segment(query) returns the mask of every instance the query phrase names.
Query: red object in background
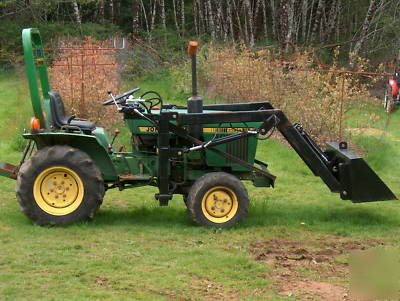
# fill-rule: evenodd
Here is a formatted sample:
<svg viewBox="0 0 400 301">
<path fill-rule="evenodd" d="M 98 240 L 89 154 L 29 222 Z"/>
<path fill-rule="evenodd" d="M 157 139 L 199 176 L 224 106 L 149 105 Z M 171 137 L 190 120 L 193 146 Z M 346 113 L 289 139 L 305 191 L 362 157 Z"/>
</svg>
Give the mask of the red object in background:
<svg viewBox="0 0 400 301">
<path fill-rule="evenodd" d="M 160 110 L 160 107 L 154 106 L 150 109 L 155 110 Z"/>
<path fill-rule="evenodd" d="M 121 132 L 117 129 L 116 128 L 114 132 L 115 134 L 116 135 L 117 135 Z"/>
<path fill-rule="evenodd" d="M 391 87 L 391 91 L 392 97 L 397 99 L 398 93 L 399 93 L 399 89 L 397 83 L 397 82 L 393 77 L 389 79 L 389 86 Z"/>
</svg>

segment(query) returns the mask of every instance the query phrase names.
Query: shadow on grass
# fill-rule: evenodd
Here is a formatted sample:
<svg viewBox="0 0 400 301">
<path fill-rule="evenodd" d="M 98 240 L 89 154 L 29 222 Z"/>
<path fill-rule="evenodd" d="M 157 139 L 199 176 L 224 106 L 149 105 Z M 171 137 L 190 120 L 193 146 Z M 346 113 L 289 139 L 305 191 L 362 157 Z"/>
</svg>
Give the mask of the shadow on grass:
<svg viewBox="0 0 400 301">
<path fill-rule="evenodd" d="M 271 201 L 267 201 L 253 204 L 250 209 L 247 217 L 243 223 L 238 226 L 240 228 L 250 228 L 256 226 L 289 226 L 298 227 L 301 222 L 311 226 L 343 228 L 349 229 L 356 228 L 371 229 L 394 228 L 400 226 L 400 215 L 398 210 L 394 210 L 393 202 L 388 202 L 388 206 L 381 204 L 345 204 L 336 203 L 328 205 L 326 204 L 317 205 L 313 203 L 302 204 L 289 202 L 287 203 L 279 203 Z M 137 225 L 163 227 L 186 227 L 194 225 L 189 218 L 188 214 L 184 208 L 164 207 L 149 207 L 143 206 L 133 209 L 123 209 L 108 208 L 99 212 L 92 224 L 97 225 Z"/>
<path fill-rule="evenodd" d="M 393 210 L 393 206 L 386 207 L 373 204 L 367 204 L 329 205 L 301 204 L 286 203 L 272 204 L 266 203 L 262 204 L 257 204 L 252 207 L 246 224 L 250 225 L 282 225 L 299 224 L 301 221 L 310 225 L 326 223 L 341 224 L 349 226 L 379 226 L 383 225 L 390 226 L 400 226 L 400 216 L 398 210 Z"/>
<path fill-rule="evenodd" d="M 92 224 L 97 225 L 137 225 L 154 226 L 158 227 L 163 226 L 179 226 L 181 225 L 185 227 L 192 225 L 192 224 L 185 209 L 170 207 L 147 207 L 143 206 L 132 209 L 118 209 L 112 208 L 102 209 L 99 211 Z"/>
</svg>

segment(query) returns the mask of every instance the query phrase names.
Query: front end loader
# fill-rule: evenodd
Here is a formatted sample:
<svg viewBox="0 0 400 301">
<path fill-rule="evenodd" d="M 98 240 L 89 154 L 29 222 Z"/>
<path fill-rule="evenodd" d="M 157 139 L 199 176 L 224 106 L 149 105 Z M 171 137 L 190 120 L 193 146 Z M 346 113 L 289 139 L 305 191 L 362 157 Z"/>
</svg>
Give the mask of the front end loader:
<svg viewBox="0 0 400 301">
<path fill-rule="evenodd" d="M 192 95 L 187 106 L 164 104 L 161 96 L 154 90 L 139 94 L 138 87 L 115 97 L 109 90 L 110 99 L 105 101 L 102 105 L 113 105 L 122 116 L 132 135 L 131 150 L 124 152 L 114 150 L 113 143 L 103 129 L 88 121 L 65 115 L 63 101 L 57 92 L 50 89 L 46 66 L 46 59 L 38 29 L 25 29 L 22 34 L 27 73 L 34 115 L 31 121 L 30 128 L 23 136 L 28 142 L 20 164 L 0 163 L 0 174 L 17 180 L 16 189 L 17 198 L 24 213 L 35 223 L 41 225 L 64 225 L 94 217 L 102 202 L 104 194 L 108 189 L 117 188 L 121 190 L 149 185 L 159 187 L 155 198 L 165 207 L 176 193 L 182 195 L 191 218 L 195 223 L 206 226 L 229 227 L 243 219 L 248 211 L 249 197 L 242 181 L 250 181 L 257 187 L 274 187 L 276 177 L 270 173 L 267 164 L 255 158 L 258 139 L 269 135 L 273 129 L 279 130 L 315 176 L 319 176 L 332 192 L 339 193 L 341 198 L 355 202 L 394 200 L 395 196 L 362 158 L 351 152 L 345 142 L 327 144 L 327 150 L 321 150 L 307 134 L 300 124 L 292 124 L 281 110 L 275 108 L 268 102 L 203 105 L 202 100 L 197 94 L 196 75 L 196 42 L 189 42 L 189 51 L 192 61 Z"/>
</svg>

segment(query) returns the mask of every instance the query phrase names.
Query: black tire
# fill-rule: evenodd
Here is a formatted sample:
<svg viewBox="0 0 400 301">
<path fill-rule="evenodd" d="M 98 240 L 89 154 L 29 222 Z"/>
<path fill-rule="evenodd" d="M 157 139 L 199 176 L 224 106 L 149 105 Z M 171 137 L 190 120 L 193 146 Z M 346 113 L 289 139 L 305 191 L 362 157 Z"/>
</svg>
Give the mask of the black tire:
<svg viewBox="0 0 400 301">
<path fill-rule="evenodd" d="M 22 165 L 19 171 L 15 190 L 21 209 L 28 218 L 38 225 L 66 225 L 83 220 L 92 219 L 99 208 L 102 202 L 105 191 L 104 183 L 100 171 L 93 161 L 86 153 L 74 148 L 68 146 L 56 145 L 58 146 L 47 147 L 40 150 Z"/>
<path fill-rule="evenodd" d="M 199 225 L 223 228 L 228 228 L 241 221 L 247 215 L 249 203 L 247 190 L 241 181 L 233 175 L 223 172 L 215 172 L 206 174 L 195 181 L 190 190 L 187 199 L 187 206 L 189 210 L 189 214 L 192 220 Z"/>
</svg>

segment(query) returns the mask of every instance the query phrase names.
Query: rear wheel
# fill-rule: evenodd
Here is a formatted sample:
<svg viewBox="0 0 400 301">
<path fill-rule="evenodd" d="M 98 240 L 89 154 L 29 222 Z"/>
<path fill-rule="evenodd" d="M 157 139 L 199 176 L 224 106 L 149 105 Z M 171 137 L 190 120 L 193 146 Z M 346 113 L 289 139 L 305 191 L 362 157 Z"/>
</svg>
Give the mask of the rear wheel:
<svg viewBox="0 0 400 301">
<path fill-rule="evenodd" d="M 230 174 L 222 172 L 216 172 L 204 175 L 194 183 L 189 192 L 187 200 L 187 205 L 191 219 L 196 223 L 201 225 L 219 227 L 224 228 L 229 227 L 242 220 L 247 214 L 249 202 L 247 191 L 242 182 L 237 178 Z"/>
<path fill-rule="evenodd" d="M 32 157 L 21 166 L 17 179 L 16 192 L 22 211 L 35 223 L 41 225 L 65 225 L 86 219 L 93 218 L 102 202 L 104 194 L 104 183 L 98 168 L 87 154 L 79 150 L 66 146 L 54 146 L 44 148 L 40 150 Z"/>
</svg>

